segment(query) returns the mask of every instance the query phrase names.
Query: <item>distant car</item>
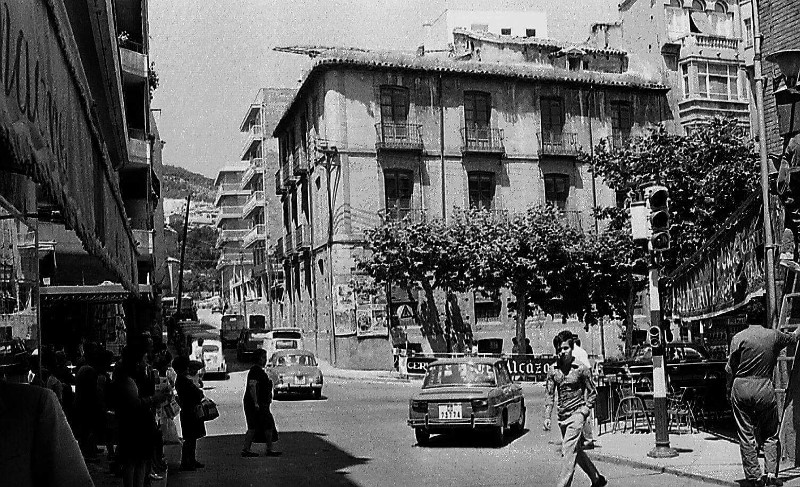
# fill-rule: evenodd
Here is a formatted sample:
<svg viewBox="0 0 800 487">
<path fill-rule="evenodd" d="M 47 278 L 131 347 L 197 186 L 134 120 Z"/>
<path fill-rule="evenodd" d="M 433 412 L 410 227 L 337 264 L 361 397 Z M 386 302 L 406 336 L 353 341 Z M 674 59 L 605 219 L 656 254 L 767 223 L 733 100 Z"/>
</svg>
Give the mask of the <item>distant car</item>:
<svg viewBox="0 0 800 487">
<path fill-rule="evenodd" d="M 222 345 L 221 341 L 214 339 L 205 339 L 202 346 L 203 356 L 201 362 L 203 365 L 203 374 L 226 374 L 227 368 L 222 349 Z M 199 360 L 194 354 L 195 347 L 198 346 L 196 339 L 192 344 L 192 353 L 188 356 L 192 360 Z"/>
<path fill-rule="evenodd" d="M 268 362 L 266 370 L 273 383 L 275 395 L 282 393 L 293 393 L 310 394 L 316 399 L 320 398 L 323 385 L 323 375 L 312 352 L 305 350 L 292 349 L 288 350 L 280 350 L 274 353 Z"/>
<path fill-rule="evenodd" d="M 495 444 L 501 446 L 505 440 L 505 434 L 508 428 L 523 429 L 525 425 L 526 410 L 521 386 L 513 382 L 504 361 L 496 358 L 485 358 L 466 357 L 437 360 L 429 365 L 423 383 L 421 392 L 410 399 L 408 425 L 414 429 L 418 444 L 423 445 L 428 442 L 431 434 L 452 432 L 458 430 L 484 430 L 490 433 Z"/>
<path fill-rule="evenodd" d="M 238 314 L 226 314 L 221 317 L 221 324 L 220 335 L 223 346 L 230 346 L 236 344 L 242 330 L 245 329 L 245 321 L 243 316 Z"/>
<path fill-rule="evenodd" d="M 262 346 L 267 352 L 268 361 L 271 361 L 273 354 L 280 350 L 303 349 L 304 345 L 301 330 L 298 328 L 280 328 L 269 332 L 265 335 Z"/>
</svg>

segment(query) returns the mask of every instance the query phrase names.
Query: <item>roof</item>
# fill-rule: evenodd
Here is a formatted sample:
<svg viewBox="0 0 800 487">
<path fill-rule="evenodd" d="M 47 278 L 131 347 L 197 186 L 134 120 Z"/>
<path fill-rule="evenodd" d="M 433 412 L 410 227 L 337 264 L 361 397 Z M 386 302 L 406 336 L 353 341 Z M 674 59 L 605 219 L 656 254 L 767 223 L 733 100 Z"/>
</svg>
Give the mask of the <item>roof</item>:
<svg viewBox="0 0 800 487">
<path fill-rule="evenodd" d="M 444 365 L 468 363 L 475 364 L 480 364 L 493 365 L 499 362 L 503 362 L 503 359 L 498 357 L 474 357 L 470 356 L 468 357 L 446 358 L 439 359 L 431 363 L 430 365 Z"/>
<path fill-rule="evenodd" d="M 543 38 L 500 35 L 494 33 L 482 31 L 475 31 L 463 28 L 455 28 L 453 34 L 461 34 L 481 41 L 502 44 L 529 45 L 545 47 L 550 47 L 554 50 L 577 48 L 587 53 L 607 55 L 627 55 L 627 52 L 619 49 L 601 48 L 585 43 L 572 43 Z"/>
<path fill-rule="evenodd" d="M 303 79 L 297 95 L 284 112 L 272 135 L 276 137 L 295 109 L 301 102 L 304 91 L 308 89 L 310 82 L 322 73 L 335 67 L 380 70 L 403 70 L 424 73 L 442 73 L 506 78 L 535 81 L 595 85 L 665 91 L 670 89 L 654 80 L 635 73 L 610 73 L 579 71 L 570 71 L 563 68 L 527 63 L 460 61 L 455 59 L 436 56 L 419 56 L 414 53 L 399 51 L 384 51 L 341 48 L 326 49 L 315 50 L 314 63 Z"/>
<path fill-rule="evenodd" d="M 301 355 L 314 357 L 314 353 L 308 350 L 294 349 L 282 349 L 277 351 L 273 354 L 273 358 L 278 357 L 289 355 Z"/>
</svg>

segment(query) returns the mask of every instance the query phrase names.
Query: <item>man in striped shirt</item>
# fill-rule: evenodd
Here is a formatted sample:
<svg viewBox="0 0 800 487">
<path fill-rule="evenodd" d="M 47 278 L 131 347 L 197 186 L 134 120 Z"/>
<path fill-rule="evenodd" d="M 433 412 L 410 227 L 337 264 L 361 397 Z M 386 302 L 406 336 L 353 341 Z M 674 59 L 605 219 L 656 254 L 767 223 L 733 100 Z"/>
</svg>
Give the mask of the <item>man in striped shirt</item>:
<svg viewBox="0 0 800 487">
<path fill-rule="evenodd" d="M 545 404 L 544 430 L 550 430 L 552 409 L 555 401 L 556 390 L 558 394 L 558 421 L 562 436 L 562 465 L 557 487 L 569 487 L 572 483 L 576 462 L 590 478 L 593 487 L 602 487 L 607 485 L 606 479 L 600 474 L 591 460 L 582 449 L 582 433 L 585 421 L 594 405 L 597 396 L 590 369 L 576 361 L 573 356 L 574 339 L 571 331 L 565 330 L 555 336 L 553 342 L 559 360 L 548 372 L 546 382 L 547 398 Z"/>
</svg>

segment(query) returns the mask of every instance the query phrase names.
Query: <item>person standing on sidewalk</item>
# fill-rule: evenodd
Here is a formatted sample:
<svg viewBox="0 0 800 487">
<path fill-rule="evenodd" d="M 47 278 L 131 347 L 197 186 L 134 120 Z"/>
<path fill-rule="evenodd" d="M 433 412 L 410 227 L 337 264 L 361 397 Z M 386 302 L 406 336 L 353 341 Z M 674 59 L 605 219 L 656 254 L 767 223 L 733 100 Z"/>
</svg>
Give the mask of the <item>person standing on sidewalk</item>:
<svg viewBox="0 0 800 487">
<path fill-rule="evenodd" d="M 779 415 L 774 385 L 772 379 L 780 350 L 797 341 L 800 336 L 800 327 L 790 334 L 765 327 L 765 316 L 763 303 L 753 301 L 748 308 L 747 313 L 748 327 L 733 336 L 730 348 L 730 354 L 726 368 L 728 374 L 727 389 L 737 427 L 743 468 L 746 482 L 752 485 L 782 485 L 782 481 L 777 478 Z M 757 452 L 759 445 L 763 448 L 766 474 L 763 478 Z"/>
<path fill-rule="evenodd" d="M 573 341 L 574 345 L 572 353 L 576 363 L 584 366 L 590 370 L 592 369 L 587 352 L 581 347 L 581 341 L 577 334 L 573 334 Z M 592 415 L 590 410 L 590 414 L 586 419 L 583 430 L 583 449 L 592 449 L 595 447 L 592 427 Z"/>
<path fill-rule="evenodd" d="M 565 330 L 555 336 L 553 342 L 559 361 L 547 372 L 544 430 L 549 431 L 551 427 L 551 416 L 557 390 L 558 394 L 558 416 L 562 437 L 562 464 L 557 487 L 569 487 L 572 483 L 576 462 L 590 478 L 593 487 L 604 487 L 607 482 L 583 450 L 581 442 L 584 424 L 596 400 L 596 391 L 591 375 L 590 369 L 578 363 L 573 356 L 574 339 L 571 331 Z"/>
<path fill-rule="evenodd" d="M 175 389 L 180 407 L 180 419 L 183 441 L 180 469 L 184 471 L 193 471 L 199 468 L 203 468 L 204 464 L 197 461 L 196 456 L 197 440 L 206 436 L 206 431 L 204 421 L 198 417 L 196 412 L 204 397 L 202 390 L 193 382 L 189 358 L 185 356 L 179 356 L 174 359 L 172 364 L 177 374 Z"/>
<path fill-rule="evenodd" d="M 255 457 L 259 455 L 249 449 L 254 441 L 263 440 L 266 444 L 265 456 L 280 456 L 280 452 L 273 451 L 273 443 L 277 438 L 277 431 L 274 419 L 270 411 L 273 389 L 273 384 L 264 370 L 267 360 L 267 351 L 259 348 L 256 353 L 256 363 L 248 372 L 246 388 L 243 399 L 243 404 L 247 428 L 241 453 L 241 457 Z M 262 434 L 264 438 L 259 438 Z"/>
</svg>

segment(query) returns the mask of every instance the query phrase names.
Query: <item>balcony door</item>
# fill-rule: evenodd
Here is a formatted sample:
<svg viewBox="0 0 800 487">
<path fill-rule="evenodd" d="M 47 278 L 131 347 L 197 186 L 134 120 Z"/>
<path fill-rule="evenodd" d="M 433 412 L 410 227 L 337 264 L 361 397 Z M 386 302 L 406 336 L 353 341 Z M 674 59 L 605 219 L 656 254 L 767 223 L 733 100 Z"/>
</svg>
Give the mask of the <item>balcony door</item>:
<svg viewBox="0 0 800 487">
<path fill-rule="evenodd" d="M 619 148 L 630 138 L 633 123 L 630 103 L 623 101 L 612 101 L 610 104 L 610 113 L 612 129 L 612 140 L 613 146 Z"/>
<path fill-rule="evenodd" d="M 385 197 L 385 205 L 387 220 L 398 220 L 407 216 L 411 209 L 411 204 L 413 192 L 413 171 L 403 170 L 389 169 L 384 171 Z"/>
<path fill-rule="evenodd" d="M 475 171 L 468 173 L 468 181 L 469 207 L 473 209 L 479 209 L 488 210 L 492 209 L 495 192 L 494 177 L 494 173 L 488 172 Z"/>
<path fill-rule="evenodd" d="M 563 138 L 563 131 L 565 123 L 565 118 L 563 100 L 559 97 L 542 97 L 540 101 L 542 126 L 542 144 L 549 146 L 561 146 Z"/>
<path fill-rule="evenodd" d="M 569 175 L 563 174 L 552 173 L 544 175 L 545 191 L 545 199 L 546 203 L 550 204 L 561 210 L 566 210 L 570 187 L 570 179 Z"/>
<path fill-rule="evenodd" d="M 489 93 L 476 91 L 466 91 L 464 95 L 465 137 L 468 145 L 472 144 L 489 146 L 490 140 L 491 97 Z"/>
<path fill-rule="evenodd" d="M 380 87 L 380 97 L 381 125 L 383 142 L 402 141 L 408 139 L 409 92 L 408 88 L 399 86 L 384 85 Z"/>
</svg>

